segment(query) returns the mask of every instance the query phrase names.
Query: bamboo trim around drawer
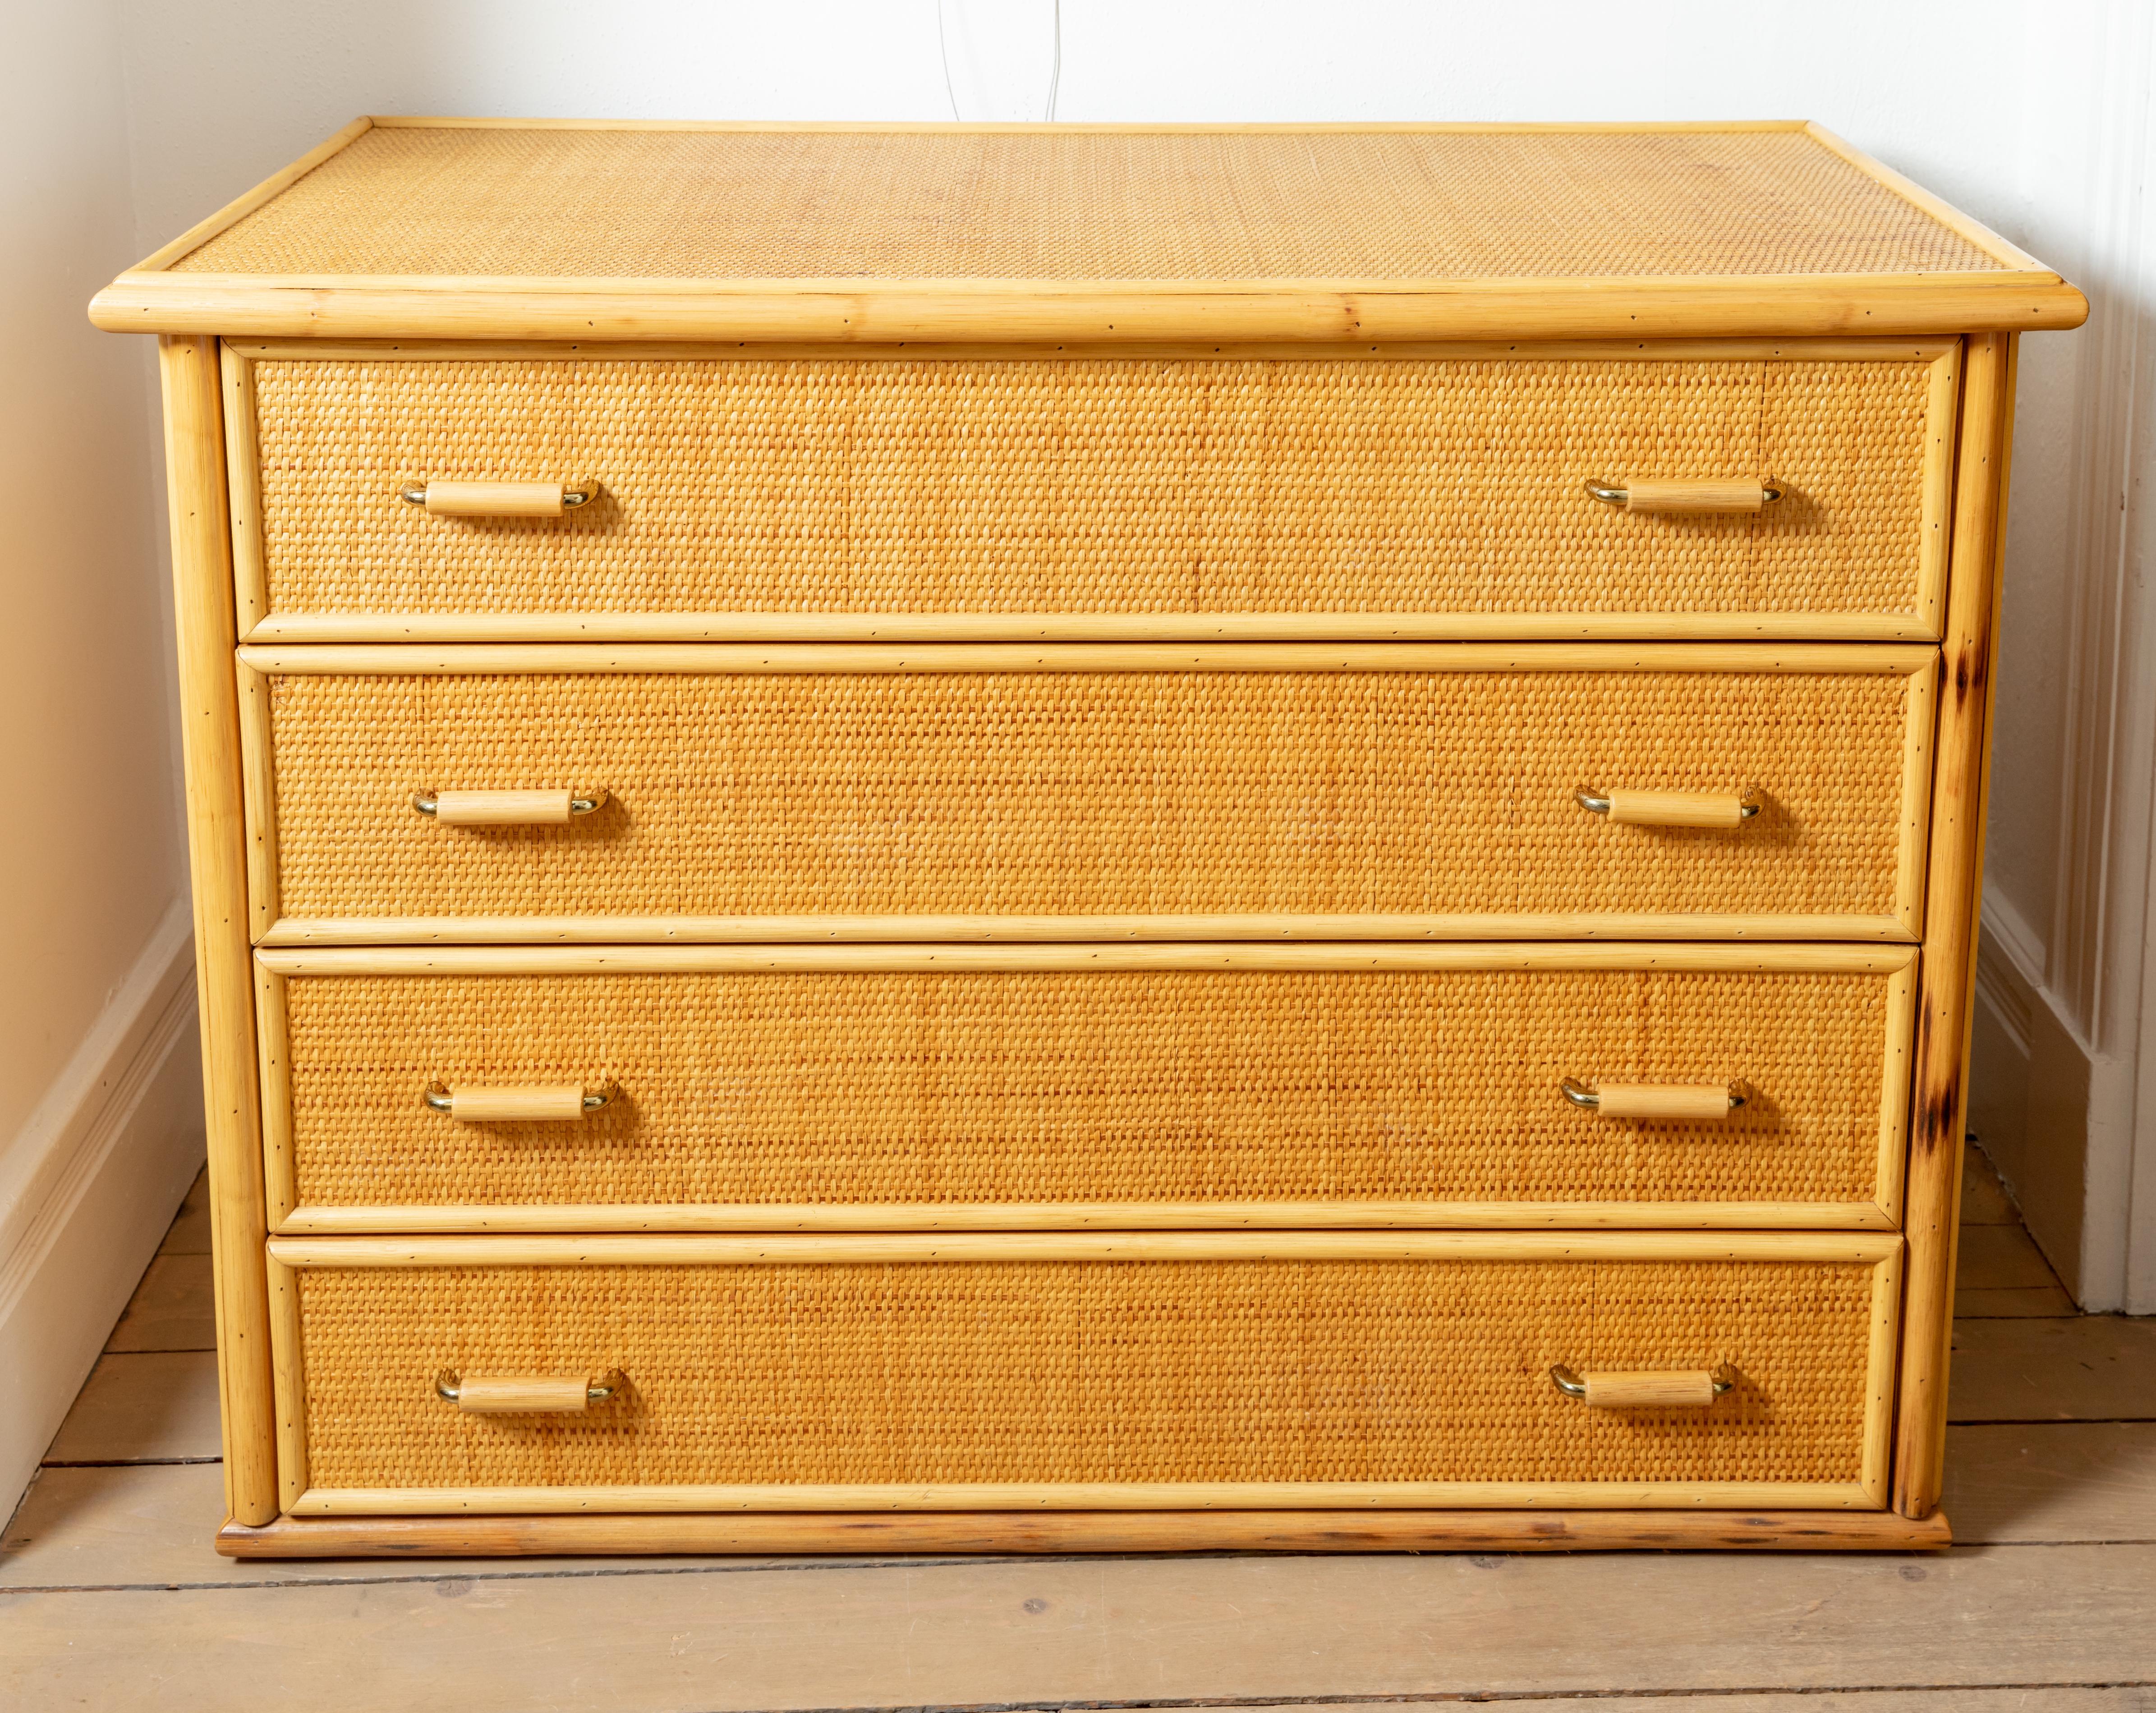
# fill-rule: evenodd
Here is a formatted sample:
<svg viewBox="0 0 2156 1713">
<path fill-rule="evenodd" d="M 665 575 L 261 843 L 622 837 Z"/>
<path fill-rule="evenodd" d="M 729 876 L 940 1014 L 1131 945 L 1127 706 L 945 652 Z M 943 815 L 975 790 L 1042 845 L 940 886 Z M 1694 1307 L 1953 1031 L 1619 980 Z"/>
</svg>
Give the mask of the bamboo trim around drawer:
<svg viewBox="0 0 2156 1713">
<path fill-rule="evenodd" d="M 949 1510 L 1293 1509 L 1373 1506 L 1737 1508 L 1881 1510 L 1886 1501 L 1904 1246 L 1897 1234 L 1874 1233 L 1352 1233 L 996 1234 L 944 1238 L 922 1233 L 849 1236 L 323 1239 L 271 1238 L 267 1248 L 280 1300 L 291 1299 L 290 1271 L 300 1269 L 637 1264 L 901 1264 L 943 1260 L 1485 1259 L 1838 1262 L 1871 1266 L 1865 1423 L 1856 1483 L 978 1484 L 946 1487 L 664 1487 L 328 1490 L 305 1487 L 304 1444 L 285 1473 L 305 1490 L 286 1499 L 293 1515 L 650 1511 Z M 306 1404 L 294 1316 L 273 1316 L 280 1418 L 304 1423 Z"/>
<path fill-rule="evenodd" d="M 1686 1482 L 1538 1483 L 1351 1483 L 977 1484 L 898 1487 L 863 1485 L 477 1488 L 307 1489 L 288 1507 L 293 1516 L 809 1512 L 835 1513 L 888 1510 L 970 1511 L 1025 1510 L 1295 1510 L 1422 1508 L 1521 1510 L 1590 1508 L 1604 1501 L 1614 1508 L 1693 1510 L 1876 1510 L 1880 1500 L 1872 1487 L 1862 1483 Z"/>
<path fill-rule="evenodd" d="M 243 642 L 267 649 L 302 644 L 515 643 L 957 643 L 1106 641 L 1221 643 L 1284 641 L 1613 641 L 1694 639 L 1716 642 L 1922 642 L 1936 640 L 1935 620 L 1919 615 L 1855 613 L 1221 613 L 1189 615 L 957 613 L 283 613 L 264 618 L 241 634 Z"/>
<path fill-rule="evenodd" d="M 1338 941 L 1440 943 L 1503 939 L 1522 941 L 1722 941 L 1915 943 L 1917 926 L 1906 910 L 1902 916 L 1697 914 L 1367 915 L 951 916 L 927 915 L 730 917 L 653 916 L 278 918 L 259 931 L 256 943 L 263 948 L 450 946 L 556 946 L 923 943 L 927 945 L 1236 941 L 1281 943 Z"/>
<path fill-rule="evenodd" d="M 1668 944 L 1459 943 L 1363 946 L 1306 943 L 1274 945 L 1121 944 L 1096 946 L 1076 945 L 657 945 L 610 946 L 429 946 L 405 945 L 298 949 L 280 946 L 257 951 L 259 967 L 277 974 L 495 974 L 846 969 L 1082 969 L 1086 968 L 1250 969 L 1633 969 L 1892 972 L 1910 969 L 1917 955 L 1914 947 L 1835 944 L 1743 945 L 1680 941 Z"/>
<path fill-rule="evenodd" d="M 392 1268 L 515 1266 L 900 1264 L 945 1260 L 1429 1260 L 1794 1261 L 1881 1265 L 1899 1258 L 1902 1239 L 1889 1233 L 1511 1232 L 1286 1232 L 1272 1233 L 1001 1233 L 950 1236 L 905 1233 L 701 1236 L 616 1234 L 567 1236 L 270 1239 L 270 1257 L 289 1267 Z"/>
<path fill-rule="evenodd" d="M 777 1514 L 321 1518 L 283 1517 L 258 1528 L 228 1522 L 215 1541 L 218 1554 L 234 1558 L 486 1557 L 535 1554 L 1110 1553 L 1212 1551 L 1296 1552 L 1669 1550 L 1852 1551 L 1940 1551 L 1952 1543 L 1943 1512 L 1915 1522 L 1890 1512 L 1774 1510 L 1716 1512 L 1594 1510 L 1319 1512 L 1294 1511 Z"/>
<path fill-rule="evenodd" d="M 273 1228 L 274 1236 L 295 1237 L 389 1233 L 516 1234 L 639 1233 L 947 1231 L 1439 1228 L 1448 1230 L 1669 1230 L 1735 1231 L 1897 1230 L 1892 1212 L 1877 1204 L 1825 1203 L 1439 1203 L 1297 1201 L 1283 1203 L 824 1205 L 515 1204 L 293 1207 Z"/>
<path fill-rule="evenodd" d="M 1897 1230 L 1902 1203 L 1917 959 L 1915 948 L 1829 945 L 1584 945 L 1575 942 L 1359 946 L 1134 945 L 1099 946 L 848 946 L 616 947 L 593 953 L 564 948 L 413 947 L 258 951 L 256 973 L 265 1176 L 271 1231 L 288 1236 L 401 1233 L 521 1233 L 1087 1229 L 1420 1228 L 1471 1229 Z M 1285 1203 L 959 1204 L 491 1204 L 300 1206 L 297 1194 L 284 982 L 289 976 L 609 974 L 927 969 L 996 972 L 1042 968 L 1082 970 L 1634 970 L 1888 974 L 1891 977 L 1873 1203 L 1443 1203 L 1301 1200 Z"/>
<path fill-rule="evenodd" d="M 1033 346 L 757 346 L 759 358 L 947 360 L 1158 356 L 1169 359 L 1864 362 L 1905 357 L 1932 363 L 1926 415 L 1915 612 L 1906 613 L 916 613 L 720 612 L 704 613 L 271 613 L 259 509 L 259 431 L 253 382 L 254 362 L 393 358 L 398 361 L 672 361 L 739 358 L 739 345 L 285 341 L 228 342 L 223 346 L 239 641 L 260 644 L 475 642 L 1184 641 L 1678 639 L 1771 641 L 1935 641 L 1940 637 L 1962 351 L 1960 340 L 1795 340 L 1768 341 L 1441 342 L 1314 346 L 1173 342 L 1154 346 L 1073 343 Z"/>
<path fill-rule="evenodd" d="M 751 354 L 778 361 L 836 358 L 869 360 L 1074 360 L 1138 357 L 1276 361 L 1716 361 L 1861 362 L 1898 359 L 1934 361 L 1958 349 L 1958 340 L 1946 337 L 1635 340 L 1270 342 L 1188 341 L 1155 343 L 1073 341 L 1051 343 L 757 343 Z M 240 361 L 681 361 L 738 359 L 744 349 L 739 343 L 670 341 L 245 339 L 227 341 L 224 348 Z"/>
<path fill-rule="evenodd" d="M 1937 649 L 1923 646 L 1837 644 L 1399 643 L 1058 644 L 1040 648 L 1007 644 L 542 644 L 243 647 L 237 652 L 244 666 L 264 674 L 384 676 L 671 673 L 713 674 L 1261 671 L 1327 672 L 1548 672 L 1642 671 L 1917 675 L 1935 664 Z"/>
</svg>

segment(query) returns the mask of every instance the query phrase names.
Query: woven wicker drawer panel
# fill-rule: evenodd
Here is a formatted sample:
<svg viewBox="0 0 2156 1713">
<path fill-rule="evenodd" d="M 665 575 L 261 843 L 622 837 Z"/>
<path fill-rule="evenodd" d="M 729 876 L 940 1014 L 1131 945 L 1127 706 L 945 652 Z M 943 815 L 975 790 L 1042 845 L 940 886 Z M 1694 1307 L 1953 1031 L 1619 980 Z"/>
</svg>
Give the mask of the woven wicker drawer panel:
<svg viewBox="0 0 2156 1713">
<path fill-rule="evenodd" d="M 1332 1200 L 1870 1203 L 1879 1195 L 1882 1129 L 1897 1136 L 1906 1065 L 1906 973 L 1622 970 L 868 970 L 601 975 L 291 977 L 285 989 L 298 1200 L 306 1205 L 557 1203 L 974 1204 Z M 618 1089 L 611 1105 L 579 1124 L 463 1124 L 424 1107 L 419 1091 L 436 1079 L 451 1086 L 578 1083 Z M 1738 1083 L 1748 1102 L 1723 1122 L 1612 1122 L 1573 1109 L 1559 1092 L 1564 1076 L 1618 1082 Z"/>
<path fill-rule="evenodd" d="M 311 1485 L 321 1489 L 817 1484 L 1737 1481 L 1854 1484 L 1861 1476 L 1875 1268 L 1856 1264 L 1218 1260 L 311 1269 L 298 1273 Z M 612 1367 L 627 1375 L 626 1397 L 576 1418 L 474 1418 L 434 1397 L 436 1373 L 595 1374 Z M 1710 1408 L 1591 1411 L 1553 1389 L 1549 1367 L 1701 1368 L 1727 1362 L 1738 1387 Z"/>
<path fill-rule="evenodd" d="M 1905 802 L 1926 675 L 1607 670 L 1599 672 L 967 672 L 274 678 L 270 695 L 281 910 L 290 917 L 603 915 L 1697 912 L 1892 915 L 1907 909 Z M 564 787 L 611 792 L 601 811 L 564 827 L 444 827 L 411 809 L 416 791 Z M 1763 812 L 1733 831 L 1611 826 L 1574 802 L 1579 786 L 1764 793 Z"/>
<path fill-rule="evenodd" d="M 1943 521 L 1924 474 L 1948 429 L 1935 423 L 1933 358 L 1826 362 L 1183 360 L 260 361 L 255 366 L 263 545 L 270 609 L 277 613 L 567 612 L 847 613 L 1836 613 L 1912 615 Z M 1774 477 L 1787 497 L 1753 516 L 1625 515 L 1582 492 L 1589 478 Z M 434 517 L 398 498 L 403 485 L 434 479 L 596 480 L 599 497 L 557 520 Z"/>
</svg>

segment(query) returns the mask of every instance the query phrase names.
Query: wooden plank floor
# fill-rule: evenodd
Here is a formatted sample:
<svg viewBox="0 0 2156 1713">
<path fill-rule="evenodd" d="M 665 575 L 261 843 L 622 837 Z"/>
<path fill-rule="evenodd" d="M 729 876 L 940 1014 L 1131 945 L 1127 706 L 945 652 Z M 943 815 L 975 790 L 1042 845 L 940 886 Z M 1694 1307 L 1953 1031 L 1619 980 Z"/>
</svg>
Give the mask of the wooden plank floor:
<svg viewBox="0 0 2156 1713">
<path fill-rule="evenodd" d="M 604 1560 L 238 1562 L 210 1549 L 223 1504 L 199 1195 L 191 1198 L 0 1545 L 0 1705 L 373 1712 L 408 1704 L 491 1713 L 604 1708 L 610 1713 L 722 1713 L 722 1710 L 1348 1707 L 1485 1700 L 1551 1713 L 1598 1704 L 1626 1713 L 2156 1713 L 2156 1322 L 2076 1316 L 1979 1156 L 1971 1157 L 1946 1504 L 1960 1544 L 1944 1555 L 1724 1557 L 1701 1555 Z"/>
</svg>

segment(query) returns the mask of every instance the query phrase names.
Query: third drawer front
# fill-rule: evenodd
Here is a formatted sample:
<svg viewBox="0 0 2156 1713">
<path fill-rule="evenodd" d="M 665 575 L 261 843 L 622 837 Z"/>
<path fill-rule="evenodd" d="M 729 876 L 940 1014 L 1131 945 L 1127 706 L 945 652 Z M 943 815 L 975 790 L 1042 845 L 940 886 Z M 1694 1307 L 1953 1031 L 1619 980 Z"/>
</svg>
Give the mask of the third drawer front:
<svg viewBox="0 0 2156 1713">
<path fill-rule="evenodd" d="M 581 951 L 466 948 L 264 951 L 272 1192 L 287 1231 L 1373 1225 L 1890 1226 L 1898 1205 L 1915 954 L 1905 947 L 1382 947 L 656 948 Z"/>
<path fill-rule="evenodd" d="M 1901 1240 L 1892 1234 L 1300 1234 L 272 1239 L 286 1475 L 296 1513 L 1639 1505 L 1875 1508 L 1882 1503 Z"/>
<path fill-rule="evenodd" d="M 1910 939 L 1917 931 L 1935 654 L 1910 647 L 960 647 L 917 649 L 837 647 L 244 649 L 255 788 L 258 930 L 288 918 L 275 938 L 1026 938 L 1686 936 Z M 449 809 L 496 802 L 440 793 L 529 792 L 489 824 L 455 824 Z"/>
</svg>

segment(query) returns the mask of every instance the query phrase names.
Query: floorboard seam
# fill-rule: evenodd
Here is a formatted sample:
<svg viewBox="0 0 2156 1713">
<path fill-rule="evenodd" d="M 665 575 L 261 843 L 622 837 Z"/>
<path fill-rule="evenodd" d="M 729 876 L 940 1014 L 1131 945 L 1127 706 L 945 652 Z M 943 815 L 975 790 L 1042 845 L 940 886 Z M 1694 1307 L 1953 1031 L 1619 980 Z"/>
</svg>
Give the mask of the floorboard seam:
<svg viewBox="0 0 2156 1713">
<path fill-rule="evenodd" d="M 221 1455 L 220 1456 L 94 1459 L 44 1459 L 39 1466 L 45 1469 L 76 1469 L 192 1466 L 220 1464 Z"/>
<path fill-rule="evenodd" d="M 1993 1683 L 1826 1685 L 1800 1687 L 1716 1687 L 1604 1690 L 1467 1690 L 1327 1695 L 1036 1700 L 953 1704 L 866 1704 L 818 1708 L 785 1706 L 755 1710 L 755 1713 L 1137 1713 L 1137 1710 L 1196 1710 L 1383 1705 L 1496 1705 L 1564 1700 L 1584 1703 L 1683 1698 L 1703 1700 L 1763 1695 L 1891 1695 L 1930 1693 L 1967 1694 L 2021 1690 L 2142 1689 L 2156 1686 L 2156 1680 L 2060 1680 Z M 711 1709 L 708 1713 L 733 1713 L 733 1710 Z"/>
<path fill-rule="evenodd" d="M 554 1570 L 445 1571 L 435 1573 L 265 1576 L 247 1580 L 0 1586 L 0 1595 L 24 1593 L 182 1592 L 259 1588 L 279 1589 L 670 1577 L 1013 1566 L 1026 1567 L 1199 1559 L 1271 1559 L 1323 1562 L 1341 1555 L 1178 1552 L 1157 1554 L 949 1555 L 938 1557 L 641 1567 L 595 1562 L 588 1567 Z M 2118 1539 L 1954 1542 L 1942 1556 L 1953 1557 L 2020 1548 L 2156 1547 L 2156 1538 L 2122 1537 Z M 1418 1557 L 1486 1557 L 1497 1555 L 1461 1553 L 1414 1553 Z M 273 1566 L 281 1562 L 263 1558 L 251 1562 Z M 1379 1696 L 1347 1699 L 1386 1700 Z"/>
<path fill-rule="evenodd" d="M 1948 1427 L 1999 1426 L 2041 1426 L 2156 1424 L 2156 1416 L 2136 1416 L 2082 1417 L 1949 1419 Z"/>
</svg>

